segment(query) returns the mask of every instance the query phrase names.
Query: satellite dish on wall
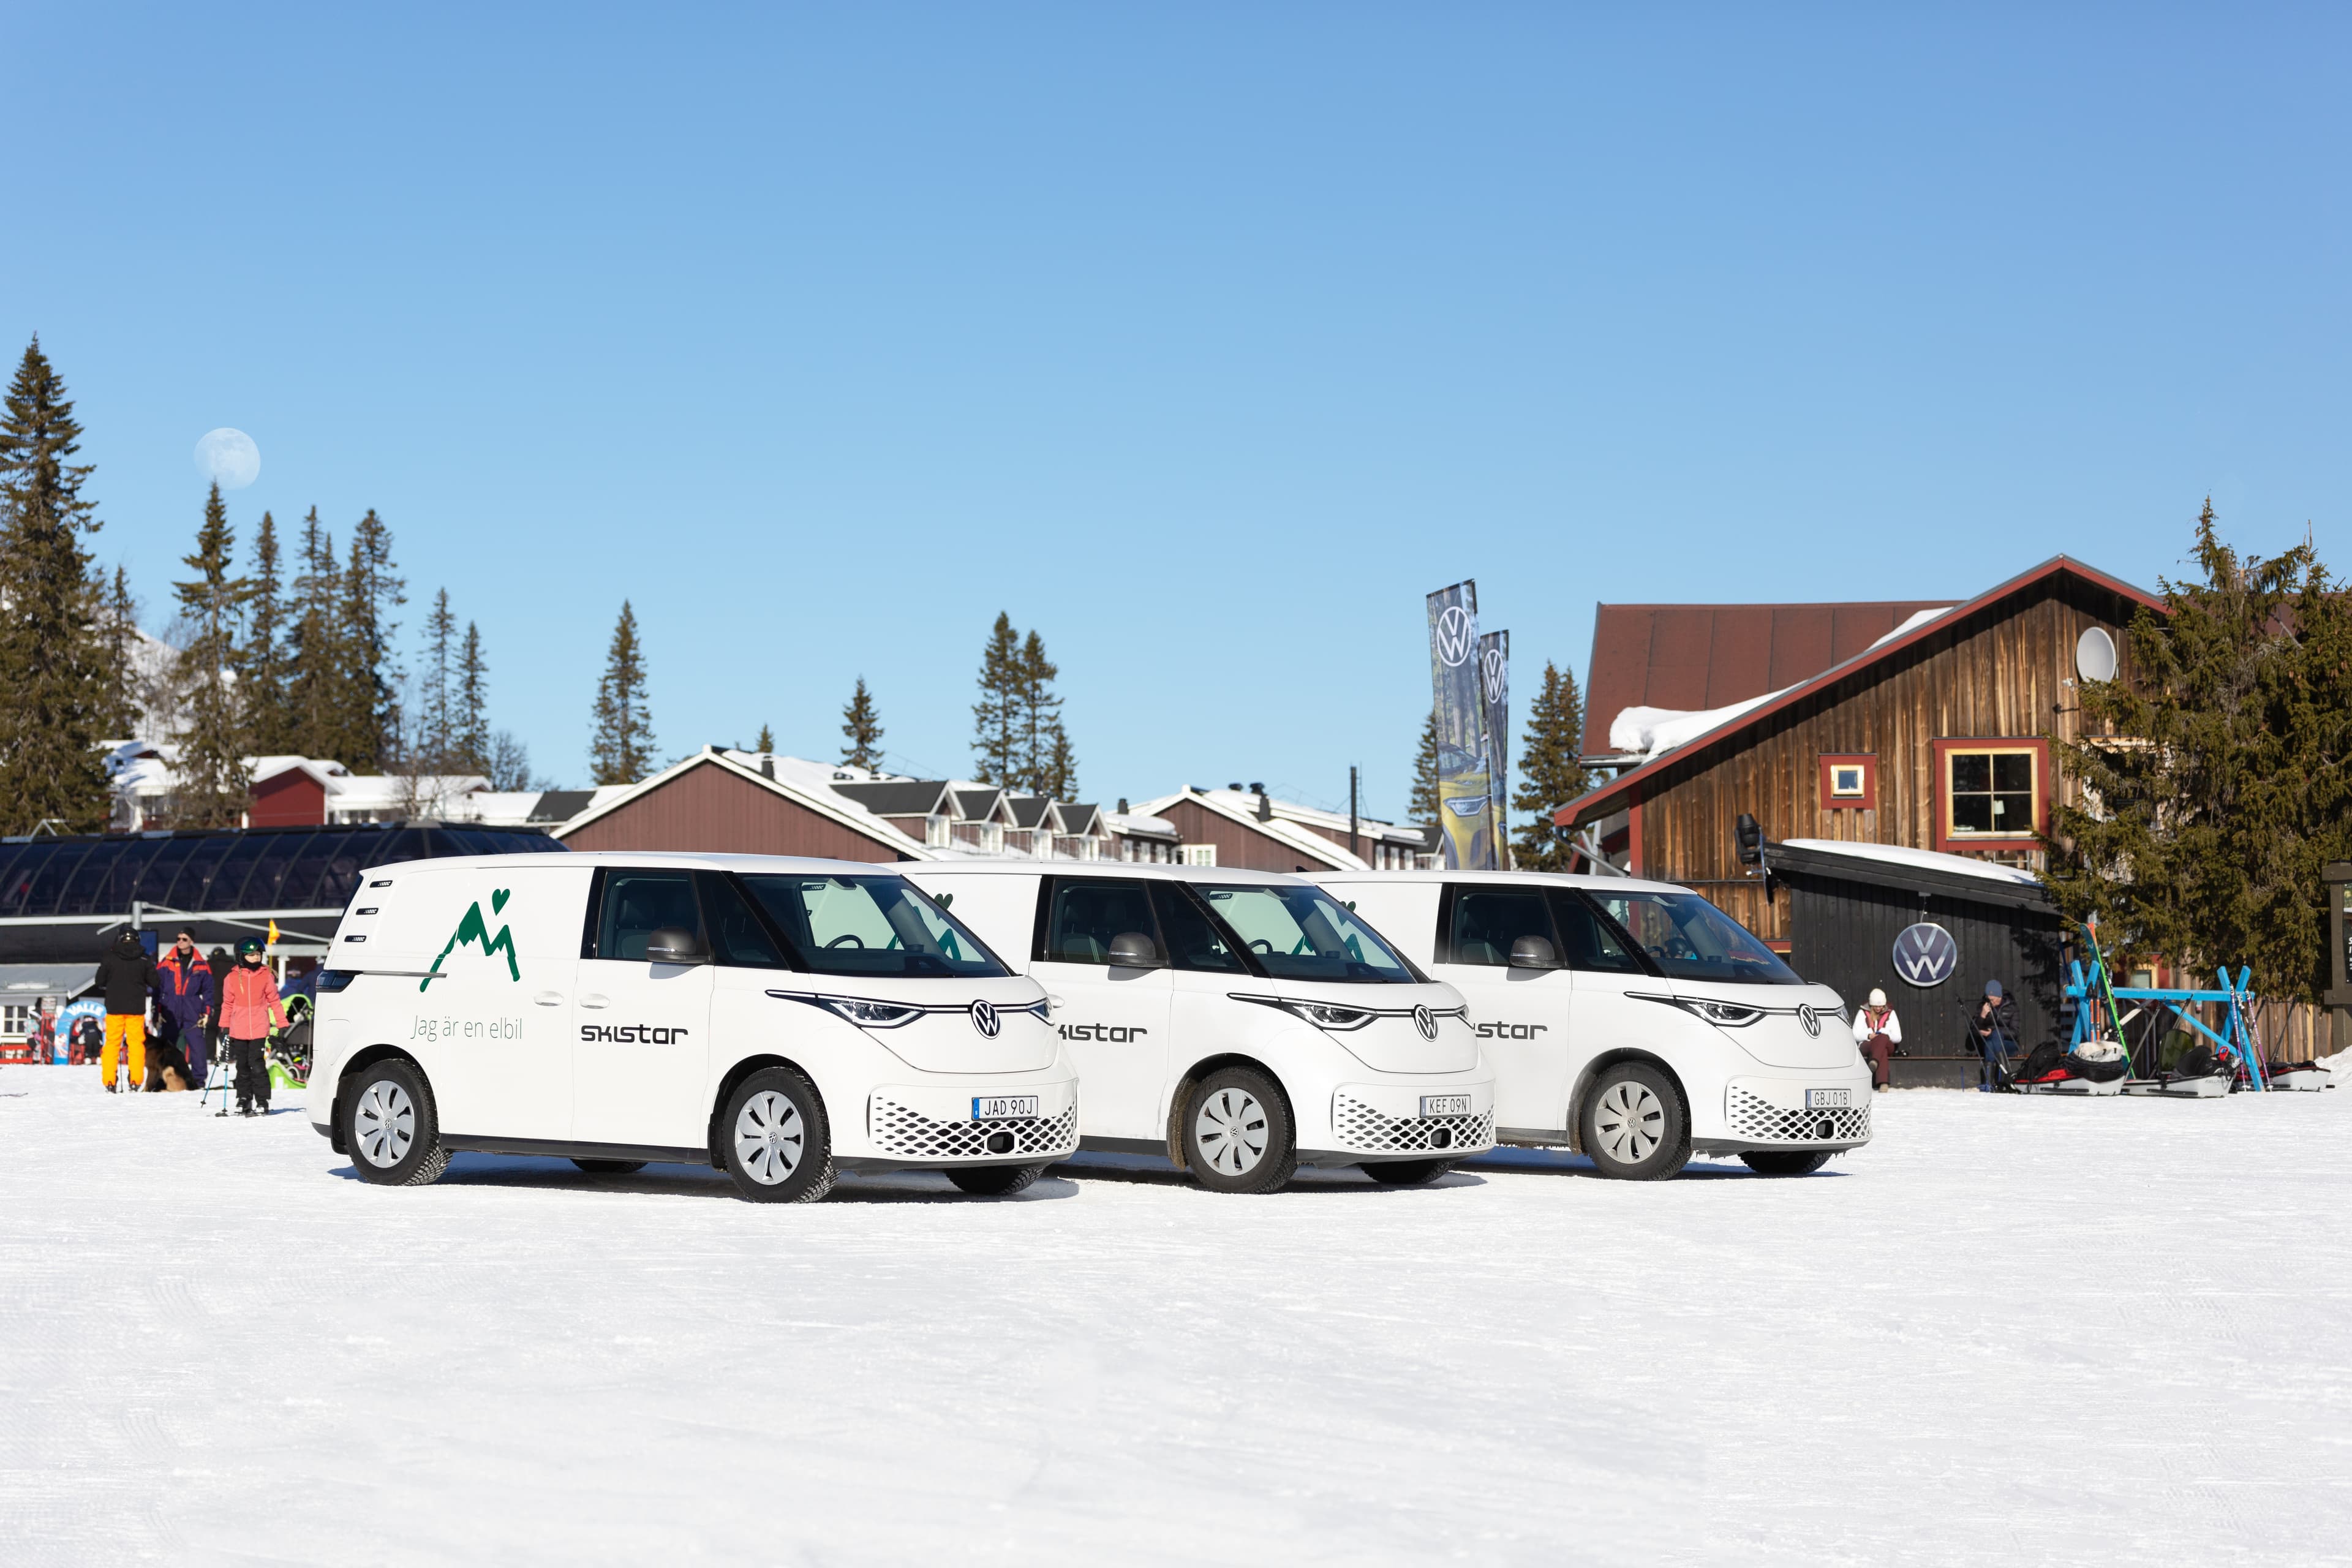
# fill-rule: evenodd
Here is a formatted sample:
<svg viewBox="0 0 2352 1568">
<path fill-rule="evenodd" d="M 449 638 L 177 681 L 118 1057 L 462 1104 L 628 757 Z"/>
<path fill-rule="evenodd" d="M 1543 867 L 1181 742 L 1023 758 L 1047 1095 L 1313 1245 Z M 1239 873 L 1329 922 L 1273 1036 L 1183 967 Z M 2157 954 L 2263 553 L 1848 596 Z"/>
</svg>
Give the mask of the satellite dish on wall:
<svg viewBox="0 0 2352 1568">
<path fill-rule="evenodd" d="M 2115 678 L 2118 666 L 2117 651 L 2113 639 L 2104 628 L 2095 626 L 2085 630 L 2078 640 L 2075 651 L 2075 665 L 2079 677 L 2087 681 L 2109 681 Z"/>
</svg>

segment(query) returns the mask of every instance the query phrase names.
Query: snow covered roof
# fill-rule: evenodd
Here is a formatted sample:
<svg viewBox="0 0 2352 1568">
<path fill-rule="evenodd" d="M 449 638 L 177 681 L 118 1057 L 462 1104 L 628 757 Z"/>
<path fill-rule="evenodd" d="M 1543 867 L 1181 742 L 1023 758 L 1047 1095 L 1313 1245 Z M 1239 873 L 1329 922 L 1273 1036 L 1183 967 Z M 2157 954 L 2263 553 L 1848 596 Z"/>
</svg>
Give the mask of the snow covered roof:
<svg viewBox="0 0 2352 1568">
<path fill-rule="evenodd" d="M 2048 892 L 2032 872 L 1968 857 L 1874 843 L 1817 839 L 1794 839 L 1766 844 L 1765 862 L 1774 877 L 1813 875 L 2048 913 L 2053 907 Z"/>
<path fill-rule="evenodd" d="M 1861 858 L 1955 875 L 1964 875 L 2031 887 L 2040 887 L 2039 878 L 2028 870 L 1964 856 L 1891 845 L 1850 841 L 1798 838 L 1781 841 L 1781 847 Z"/>
<path fill-rule="evenodd" d="M 1256 795 L 1246 792 L 1198 790 L 1189 787 L 1180 793 L 1141 804 L 1140 813 L 1154 816 L 1181 802 L 1189 801 L 1274 839 L 1334 869 L 1370 869 L 1370 863 L 1337 843 L 1276 811 L 1264 821 L 1255 815 Z M 1346 818 L 1339 819 L 1343 827 Z"/>
<path fill-rule="evenodd" d="M 709 747 L 635 784 L 600 786 L 587 808 L 551 831 L 552 837 L 563 839 L 625 804 L 662 786 L 696 767 L 717 766 L 846 827 L 877 840 L 909 859 L 933 858 L 937 854 L 877 814 L 835 790 L 835 766 L 792 757 Z"/>
<path fill-rule="evenodd" d="M 1140 812 L 1101 812 L 1101 819 L 1115 836 L 1167 839 L 1175 843 L 1181 837 L 1175 826 L 1166 818 Z"/>
<path fill-rule="evenodd" d="M 1269 796 L 1265 801 L 1273 818 L 1345 835 L 1349 820 L 1347 815 Z M 1424 840 L 1423 829 L 1419 824 L 1401 824 L 1359 816 L 1356 827 L 1360 837 L 1402 845 L 1421 845 Z M 1201 799 L 1215 799 L 1231 808 L 1248 814 L 1255 823 L 1260 798 L 1255 791 L 1228 789 L 1193 791 Z"/>
<path fill-rule="evenodd" d="M 1612 750 L 1622 754 L 1641 754 L 1653 758 L 1708 732 L 1780 694 L 1772 691 L 1717 709 L 1692 711 L 1635 706 L 1621 710 L 1611 722 L 1609 740 Z"/>
</svg>

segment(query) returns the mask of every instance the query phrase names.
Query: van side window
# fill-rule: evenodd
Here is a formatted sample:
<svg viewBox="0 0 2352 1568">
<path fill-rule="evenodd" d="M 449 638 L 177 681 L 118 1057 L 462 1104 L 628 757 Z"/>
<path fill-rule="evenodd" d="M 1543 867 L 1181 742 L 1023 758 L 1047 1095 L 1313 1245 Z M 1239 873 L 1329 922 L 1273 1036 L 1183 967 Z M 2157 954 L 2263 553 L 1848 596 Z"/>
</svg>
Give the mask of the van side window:
<svg viewBox="0 0 2352 1568">
<path fill-rule="evenodd" d="M 1562 939 L 1560 960 L 1572 969 L 1611 973 L 1644 973 L 1644 966 L 1574 892 L 1557 892 L 1552 900 Z"/>
<path fill-rule="evenodd" d="M 717 963 L 727 965 L 759 967 L 785 967 L 785 960 L 764 925 L 732 883 L 724 875 L 705 871 L 696 875 L 710 929 L 711 944 Z"/>
<path fill-rule="evenodd" d="M 595 958 L 633 962 L 645 960 L 651 932 L 665 927 L 679 927 L 707 941 L 690 871 L 614 869 L 606 872 L 597 927 Z"/>
<path fill-rule="evenodd" d="M 1201 971 L 1244 973 L 1244 967 L 1208 917 L 1178 883 L 1154 880 L 1150 886 L 1167 941 L 1168 955 L 1174 967 Z"/>
<path fill-rule="evenodd" d="M 1502 967 L 1507 966 L 1513 945 L 1522 936 L 1537 936 L 1559 949 L 1546 900 L 1539 891 L 1492 890 L 1474 886 L 1459 886 L 1454 902 L 1451 944 L 1452 963 Z"/>
<path fill-rule="evenodd" d="M 1134 932 L 1149 937 L 1162 954 L 1167 951 L 1160 938 L 1147 884 L 1139 880 L 1068 880 L 1056 879 L 1040 959 L 1054 962 L 1108 965 L 1112 941 L 1120 934 Z"/>
</svg>

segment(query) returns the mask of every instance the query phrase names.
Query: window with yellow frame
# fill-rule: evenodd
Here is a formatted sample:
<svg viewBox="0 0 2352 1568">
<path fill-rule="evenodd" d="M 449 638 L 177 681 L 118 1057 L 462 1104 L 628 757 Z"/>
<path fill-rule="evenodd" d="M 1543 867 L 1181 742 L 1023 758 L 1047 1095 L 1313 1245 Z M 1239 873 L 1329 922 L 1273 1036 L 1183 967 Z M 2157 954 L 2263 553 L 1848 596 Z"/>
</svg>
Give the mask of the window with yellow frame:
<svg viewBox="0 0 2352 1568">
<path fill-rule="evenodd" d="M 2031 839 L 2037 832 L 2046 757 L 2040 744 L 1956 742 L 1939 744 L 1941 837 L 1958 845 L 1971 840 Z"/>
</svg>

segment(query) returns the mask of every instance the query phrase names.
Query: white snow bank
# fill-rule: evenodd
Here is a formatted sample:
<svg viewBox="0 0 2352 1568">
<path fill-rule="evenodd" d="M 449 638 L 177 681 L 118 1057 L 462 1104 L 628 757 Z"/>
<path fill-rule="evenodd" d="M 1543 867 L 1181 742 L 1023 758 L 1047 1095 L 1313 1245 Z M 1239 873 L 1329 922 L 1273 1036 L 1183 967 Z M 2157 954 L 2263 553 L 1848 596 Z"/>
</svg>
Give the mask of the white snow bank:
<svg viewBox="0 0 2352 1568">
<path fill-rule="evenodd" d="M 1643 752 L 1650 759 L 1697 738 L 1791 689 L 1793 686 L 1730 705 L 1706 710 L 1681 710 L 1639 706 L 1622 709 L 1610 724 L 1609 740 L 1612 749 L 1620 752 Z"/>
<path fill-rule="evenodd" d="M 1836 854 L 2028 886 L 2039 886 L 2039 879 L 2031 871 L 1959 855 L 1872 843 L 1806 838 L 1782 840 L 1790 847 Z"/>
<path fill-rule="evenodd" d="M 1873 642 L 1869 647 L 1874 649 L 1899 638 L 1915 629 L 1949 613 L 1954 605 L 1916 611 L 1895 627 Z"/>
</svg>

